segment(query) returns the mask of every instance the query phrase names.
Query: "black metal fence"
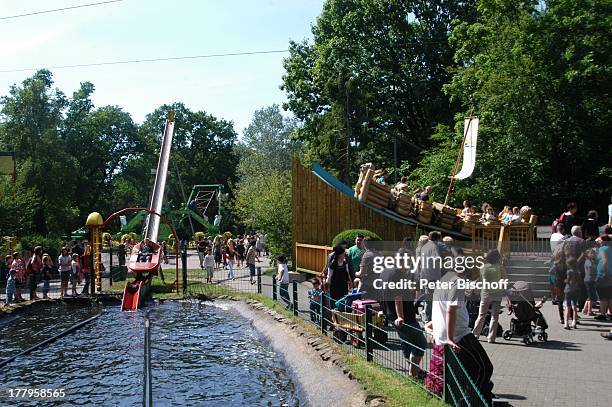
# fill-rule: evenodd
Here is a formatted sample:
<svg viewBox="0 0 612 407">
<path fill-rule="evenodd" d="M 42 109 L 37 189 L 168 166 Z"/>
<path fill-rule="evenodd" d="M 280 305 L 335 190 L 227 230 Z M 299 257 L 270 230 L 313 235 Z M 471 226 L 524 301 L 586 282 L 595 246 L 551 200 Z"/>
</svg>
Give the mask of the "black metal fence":
<svg viewBox="0 0 612 407">
<path fill-rule="evenodd" d="M 364 310 L 345 305 L 344 310 L 338 310 L 325 295 L 317 295 L 302 284 L 295 280 L 288 284 L 278 284 L 274 275 L 262 274 L 261 268 L 257 268 L 255 275 L 250 275 L 247 269 L 235 271 L 235 275 L 228 279 L 227 270 L 214 270 L 213 283 L 207 283 L 207 270 L 188 270 L 186 295 L 195 296 L 205 295 L 211 297 L 241 292 L 262 294 L 288 309 L 296 316 L 312 324 L 324 335 L 331 337 L 347 351 L 399 374 L 422 387 L 433 396 L 457 406 L 488 406 L 487 402 L 464 368 L 454 352 L 450 352 L 442 345 L 436 345 L 431 334 L 424 330 L 421 326 L 407 324 L 400 328 L 395 327 L 382 311 L 369 305 Z M 417 357 L 405 357 L 411 353 Z"/>
</svg>

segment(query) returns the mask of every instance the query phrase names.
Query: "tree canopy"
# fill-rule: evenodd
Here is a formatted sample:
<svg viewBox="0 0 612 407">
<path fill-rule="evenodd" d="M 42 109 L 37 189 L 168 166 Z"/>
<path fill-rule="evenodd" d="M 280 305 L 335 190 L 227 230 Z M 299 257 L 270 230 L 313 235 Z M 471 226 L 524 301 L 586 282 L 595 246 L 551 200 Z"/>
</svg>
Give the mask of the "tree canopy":
<svg viewBox="0 0 612 407">
<path fill-rule="evenodd" d="M 291 42 L 282 84 L 288 99 L 285 105 L 304 125 L 294 135 L 305 143 L 307 157 L 315 159 L 349 183 L 354 180 L 360 164 L 369 162 L 392 171 L 394 142 L 397 146 L 398 170 L 418 186 L 433 185 L 436 200 L 443 201 L 463 135 L 463 118 L 471 112 L 481 118 L 476 168 L 471 178 L 456 183 L 452 201 L 456 206 L 464 198 L 495 204 L 529 204 L 540 214 L 555 214 L 569 201 L 576 201 L 584 208 L 604 209 L 611 192 L 610 144 L 611 34 L 609 27 L 612 22 L 611 3 L 603 0 L 562 0 L 515 2 L 499 0 L 451 1 L 379 0 L 327 0 L 313 30 L 313 41 Z"/>
<path fill-rule="evenodd" d="M 178 206 L 184 203 L 182 185 L 187 196 L 193 184 L 220 183 L 227 186 L 234 179 L 237 160 L 234 149 L 237 136 L 231 123 L 201 111 L 192 111 L 180 103 L 163 105 L 148 115 L 141 125 L 136 124 L 129 113 L 116 106 L 94 106 L 91 97 L 95 89 L 91 82 L 83 82 L 70 98 L 54 86 L 51 72 L 42 69 L 18 85 L 11 86 L 9 94 L 0 99 L 0 149 L 16 151 L 17 167 L 17 179 L 15 184 L 3 181 L 0 187 L 0 229 L 2 233 L 21 236 L 31 234 L 43 235 L 67 233 L 82 226 L 87 215 L 94 210 L 106 215 L 127 206 L 147 206 L 153 180 L 152 169 L 156 169 L 165 116 L 170 109 L 175 112 L 175 134 L 168 181 L 166 189 L 167 207 Z"/>
</svg>

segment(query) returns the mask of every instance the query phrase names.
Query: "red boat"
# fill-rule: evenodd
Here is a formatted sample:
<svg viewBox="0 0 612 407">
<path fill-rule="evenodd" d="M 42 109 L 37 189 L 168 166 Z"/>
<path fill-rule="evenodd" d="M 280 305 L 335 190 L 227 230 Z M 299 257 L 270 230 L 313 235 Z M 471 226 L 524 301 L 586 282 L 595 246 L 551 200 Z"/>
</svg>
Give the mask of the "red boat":
<svg viewBox="0 0 612 407">
<path fill-rule="evenodd" d="M 124 291 L 122 303 L 122 310 L 135 311 L 140 307 L 143 299 L 148 295 L 150 287 L 151 279 L 158 272 L 160 264 L 161 248 L 157 243 L 148 242 L 152 249 L 150 253 L 146 255 L 140 254 L 142 242 L 133 247 L 128 263 L 128 268 L 130 272 L 135 273 L 136 276 L 134 282 L 127 282 Z"/>
</svg>

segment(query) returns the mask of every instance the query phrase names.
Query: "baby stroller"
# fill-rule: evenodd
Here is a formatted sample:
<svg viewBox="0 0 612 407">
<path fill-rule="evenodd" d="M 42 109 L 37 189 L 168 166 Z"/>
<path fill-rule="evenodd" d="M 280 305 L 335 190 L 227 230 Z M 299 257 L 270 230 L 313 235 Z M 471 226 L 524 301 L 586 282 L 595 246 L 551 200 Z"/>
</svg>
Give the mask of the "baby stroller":
<svg viewBox="0 0 612 407">
<path fill-rule="evenodd" d="M 538 340 L 543 342 L 547 341 L 548 337 L 546 330 L 548 326 L 546 321 L 540 310 L 546 300 L 545 298 L 536 305 L 533 295 L 528 283 L 523 281 L 516 281 L 508 292 L 509 306 L 509 314 L 514 312 L 515 318 L 511 318 L 510 329 L 503 332 L 503 338 L 508 341 L 514 336 L 522 336 L 523 342 L 527 345 L 534 342 L 534 335 L 537 335 Z"/>
</svg>

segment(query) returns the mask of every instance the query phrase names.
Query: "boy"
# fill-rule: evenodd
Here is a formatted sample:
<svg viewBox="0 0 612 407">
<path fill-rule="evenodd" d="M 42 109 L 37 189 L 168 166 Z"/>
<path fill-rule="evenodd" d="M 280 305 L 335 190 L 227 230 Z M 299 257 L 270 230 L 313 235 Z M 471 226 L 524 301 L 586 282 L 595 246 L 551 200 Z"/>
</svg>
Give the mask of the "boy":
<svg viewBox="0 0 612 407">
<path fill-rule="evenodd" d="M 313 279 L 312 284 L 313 288 L 308 291 L 308 297 L 310 301 L 310 317 L 311 321 L 315 323 L 319 323 L 320 317 L 320 304 L 322 293 L 320 286 L 320 281 L 317 279 Z"/>
<path fill-rule="evenodd" d="M 15 291 L 16 283 L 15 285 L 16 277 L 15 279 L 16 274 L 16 270 L 15 270 L 11 268 L 9 271 L 9 276 L 7 280 L 6 291 L 6 303 L 7 305 L 12 303 L 13 301 L 13 297 L 15 293 Z"/>
<path fill-rule="evenodd" d="M 208 283 L 212 283 L 215 263 L 215 259 L 211 252 L 210 248 L 206 248 L 206 253 L 204 257 L 204 267 L 206 268 L 207 274 L 207 278 L 206 282 Z"/>
</svg>

